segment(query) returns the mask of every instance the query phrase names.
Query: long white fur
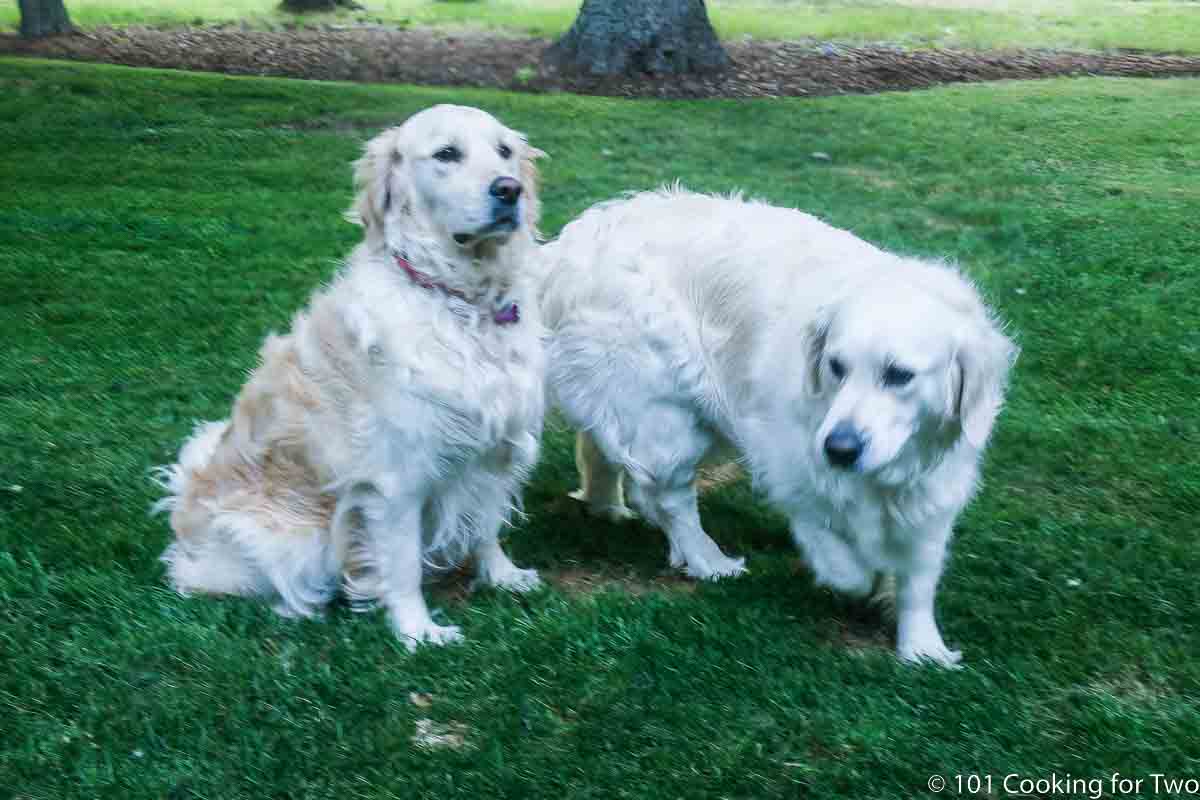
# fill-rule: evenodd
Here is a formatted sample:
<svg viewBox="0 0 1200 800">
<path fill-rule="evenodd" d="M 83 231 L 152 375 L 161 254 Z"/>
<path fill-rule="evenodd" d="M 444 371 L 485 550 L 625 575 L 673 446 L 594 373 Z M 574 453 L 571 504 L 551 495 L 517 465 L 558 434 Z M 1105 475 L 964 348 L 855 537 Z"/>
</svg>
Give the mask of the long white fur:
<svg viewBox="0 0 1200 800">
<path fill-rule="evenodd" d="M 701 528 L 694 485 L 697 467 L 704 461 L 737 453 L 758 487 L 789 517 L 793 536 L 821 583 L 857 595 L 869 594 L 880 578 L 896 578 L 897 650 L 901 658 L 954 665 L 961 657 L 945 645 L 934 618 L 934 599 L 953 523 L 976 489 L 981 455 L 1002 402 L 1006 376 L 1016 353 L 971 285 L 950 266 L 894 255 L 798 211 L 673 188 L 599 204 L 570 224 L 546 250 L 543 310 L 550 333 L 548 378 L 552 399 L 580 431 L 577 452 L 582 488 L 576 493 L 595 513 L 627 519 L 624 487 L 645 516 L 667 532 L 671 562 L 695 577 L 713 579 L 744 572 L 744 560 L 727 557 Z M 832 466 L 823 451 L 825 439 L 838 421 L 852 423 L 870 442 L 853 472 Z M 903 390 L 881 385 L 881 371 L 893 362 L 917 373 Z M 829 373 L 833 354 L 847 367 L 844 381 Z"/>
<path fill-rule="evenodd" d="M 364 226 L 365 237 L 330 285 L 318 291 L 285 335 L 267 337 L 259 365 L 236 400 L 230 419 L 200 424 L 174 464 L 159 473 L 167 495 L 156 508 L 169 511 L 176 539 L 163 555 L 170 581 L 180 592 L 266 596 L 285 615 L 312 616 L 341 586 L 360 607 L 383 603 L 395 632 L 408 644 L 459 640 L 459 628 L 434 624 L 420 590 L 428 569 L 473 555 L 481 582 L 522 591 L 538 585 L 537 572 L 515 567 L 498 544 L 498 533 L 520 503 L 520 489 L 537 457 L 544 407 L 544 331 L 530 284 L 538 209 L 533 159 L 542 153 L 478 108 L 436 106 L 373 138 L 355 168 L 356 200 L 348 217 Z M 488 190 L 498 177 L 516 178 L 523 184 L 515 232 L 490 228 L 497 200 Z M 419 285 L 395 263 L 394 253 L 403 253 L 414 268 L 465 297 Z M 520 322 L 501 326 L 492 315 L 516 301 Z M 456 162 L 434 157 L 449 145 L 463 156 Z"/>
</svg>

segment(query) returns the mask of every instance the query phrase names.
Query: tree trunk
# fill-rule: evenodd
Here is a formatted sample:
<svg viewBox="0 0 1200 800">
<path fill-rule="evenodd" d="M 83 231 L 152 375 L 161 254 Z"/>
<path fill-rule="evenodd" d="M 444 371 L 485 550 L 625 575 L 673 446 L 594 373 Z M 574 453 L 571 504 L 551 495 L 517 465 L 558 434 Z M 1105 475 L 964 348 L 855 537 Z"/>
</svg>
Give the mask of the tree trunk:
<svg viewBox="0 0 1200 800">
<path fill-rule="evenodd" d="M 363 8 L 352 0 L 282 0 L 281 7 L 285 12 L 302 13 L 316 11 L 331 11 L 341 7 L 356 9 Z"/>
<path fill-rule="evenodd" d="M 716 71 L 728 66 L 729 60 L 710 23 L 703 0 L 585 0 L 577 18 L 570 30 L 543 54 L 544 63 L 564 71 L 581 72 L 597 76 L 613 76 L 625 74 L 673 74 Z"/>
<path fill-rule="evenodd" d="M 74 31 L 62 0 L 18 0 L 20 15 L 20 35 L 24 38 L 39 38 Z"/>
</svg>

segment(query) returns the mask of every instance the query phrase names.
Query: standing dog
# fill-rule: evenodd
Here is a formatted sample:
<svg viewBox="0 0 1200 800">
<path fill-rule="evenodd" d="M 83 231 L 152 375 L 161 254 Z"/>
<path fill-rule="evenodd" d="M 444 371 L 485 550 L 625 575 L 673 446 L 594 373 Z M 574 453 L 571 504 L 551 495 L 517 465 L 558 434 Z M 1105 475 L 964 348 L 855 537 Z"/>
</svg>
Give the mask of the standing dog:
<svg viewBox="0 0 1200 800">
<path fill-rule="evenodd" d="M 954 665 L 961 657 L 945 645 L 935 621 L 934 598 L 954 520 L 976 488 L 981 454 L 1002 403 L 1006 376 L 1016 352 L 969 283 L 947 266 L 892 255 L 803 213 L 751 202 L 666 190 L 595 206 L 569 225 L 549 248 L 542 307 L 551 332 L 548 379 L 553 399 L 579 431 L 577 451 L 582 498 L 593 512 L 624 519 L 623 475 L 629 477 L 632 498 L 649 520 L 667 531 L 671 563 L 702 579 L 743 573 L 743 560 L 727 557 L 701 527 L 694 485 L 697 469 L 706 459 L 736 451 L 765 495 L 789 516 L 793 537 L 823 585 L 866 596 L 879 578 L 896 578 L 899 657 Z"/>
<path fill-rule="evenodd" d="M 356 199 L 349 216 L 366 230 L 343 269 L 293 320 L 290 333 L 269 336 L 228 420 L 201 424 L 161 479 L 169 494 L 158 507 L 169 512 L 175 540 L 163 556 L 171 582 L 179 592 L 269 596 L 280 614 L 310 616 L 342 586 L 359 607 L 383 603 L 395 632 L 409 645 L 458 641 L 459 628 L 434 624 L 420 590 L 425 564 L 473 555 L 481 582 L 522 592 L 539 584 L 535 571 L 516 568 L 499 546 L 498 531 L 519 502 L 520 488 L 537 456 L 544 408 L 543 326 L 527 284 L 538 212 L 533 158 L 541 154 L 487 113 L 471 108 L 438 105 L 373 138 L 355 169 Z"/>
</svg>

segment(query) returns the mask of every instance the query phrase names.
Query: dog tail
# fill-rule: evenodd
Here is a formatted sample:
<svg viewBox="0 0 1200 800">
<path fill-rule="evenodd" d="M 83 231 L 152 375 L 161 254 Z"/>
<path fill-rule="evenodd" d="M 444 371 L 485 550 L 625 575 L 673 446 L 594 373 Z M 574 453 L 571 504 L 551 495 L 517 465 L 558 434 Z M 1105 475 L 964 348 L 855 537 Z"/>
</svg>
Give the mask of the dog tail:
<svg viewBox="0 0 1200 800">
<path fill-rule="evenodd" d="M 199 424 L 182 449 L 177 464 L 159 469 L 155 478 L 168 494 L 154 506 L 156 511 L 169 513 L 175 540 L 162 555 L 170 584 L 181 594 L 219 594 L 273 597 L 277 613 L 290 617 L 315 616 L 336 590 L 337 560 L 328 532 L 332 510 L 328 500 L 314 486 L 285 473 L 298 467 L 284 458 L 265 459 L 235 442 L 231 421 Z M 288 486 L 288 491 L 275 491 L 271 487 Z M 272 469 L 285 471 L 283 476 L 272 474 Z"/>
<path fill-rule="evenodd" d="M 186 441 L 180 452 L 178 462 L 168 466 L 157 467 L 153 472 L 153 479 L 157 486 L 167 491 L 167 495 L 155 503 L 152 509 L 153 515 L 176 510 L 188 494 L 192 475 L 204 469 L 209 464 L 229 426 L 229 420 L 218 422 L 202 422 L 197 425 L 190 439 Z"/>
<path fill-rule="evenodd" d="M 171 526 L 176 538 L 159 559 L 166 565 L 169 583 L 182 594 L 255 594 L 261 581 L 251 565 L 228 539 L 219 535 L 210 506 L 200 495 L 197 484 L 212 461 L 229 427 L 229 421 L 199 423 L 181 450 L 177 463 L 157 468 L 152 477 L 167 494 L 153 505 L 152 513 L 169 513 Z"/>
</svg>

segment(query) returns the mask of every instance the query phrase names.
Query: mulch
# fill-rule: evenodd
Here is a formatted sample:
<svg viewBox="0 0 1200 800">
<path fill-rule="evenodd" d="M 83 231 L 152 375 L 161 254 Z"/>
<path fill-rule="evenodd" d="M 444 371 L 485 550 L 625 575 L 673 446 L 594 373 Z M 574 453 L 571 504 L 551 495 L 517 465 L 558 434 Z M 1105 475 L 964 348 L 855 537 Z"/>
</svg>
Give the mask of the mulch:
<svg viewBox="0 0 1200 800">
<path fill-rule="evenodd" d="M 677 77 L 640 76 L 613 80 L 560 73 L 540 65 L 540 56 L 550 40 L 483 33 L 453 34 L 439 31 L 370 25 L 265 30 L 236 25 L 161 29 L 144 27 L 100 27 L 45 40 L 25 41 L 13 34 L 0 34 L 0 54 L 5 54 L 240 74 L 330 80 L 483 87 L 532 92 L 562 91 L 609 96 L 676 98 L 809 96 L 918 89 L 949 83 L 1087 75 L 1159 77 L 1200 75 L 1200 57 L 1136 52 L 1089 53 L 1036 50 L 977 51 L 942 49 L 912 50 L 886 44 L 853 46 L 814 41 L 772 42 L 746 39 L 726 43 L 733 67 L 717 75 Z"/>
</svg>

